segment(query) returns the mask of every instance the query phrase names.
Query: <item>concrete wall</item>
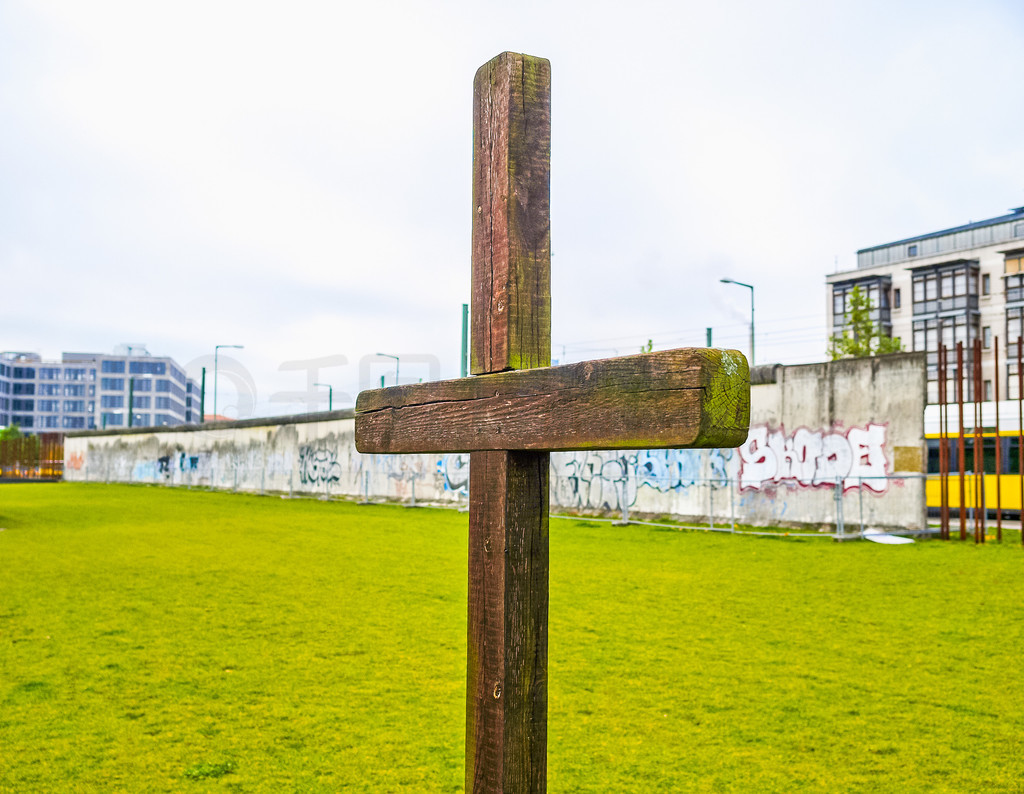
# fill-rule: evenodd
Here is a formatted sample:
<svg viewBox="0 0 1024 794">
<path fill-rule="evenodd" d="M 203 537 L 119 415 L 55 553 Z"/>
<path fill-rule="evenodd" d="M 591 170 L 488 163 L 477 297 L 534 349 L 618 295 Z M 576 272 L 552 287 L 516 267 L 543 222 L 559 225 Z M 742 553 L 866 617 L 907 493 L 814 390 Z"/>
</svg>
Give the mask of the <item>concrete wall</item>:
<svg viewBox="0 0 1024 794">
<path fill-rule="evenodd" d="M 759 524 L 790 523 L 829 527 L 836 523 L 838 483 L 846 522 L 857 524 L 862 513 L 870 526 L 921 528 L 925 521 L 923 424 L 925 377 L 923 354 L 900 354 L 881 358 L 789 367 L 758 367 L 752 374 L 752 427 L 747 442 L 737 450 L 655 450 L 651 451 L 552 453 L 551 503 L 561 509 L 660 514 L 705 520 L 710 512 L 720 519 Z M 397 455 L 359 455 L 353 446 L 354 421 L 349 410 L 328 413 L 177 428 L 85 433 L 68 436 L 65 447 L 65 476 L 67 480 L 137 482 L 243 490 L 447 502 L 466 501 L 469 454 Z"/>
</svg>

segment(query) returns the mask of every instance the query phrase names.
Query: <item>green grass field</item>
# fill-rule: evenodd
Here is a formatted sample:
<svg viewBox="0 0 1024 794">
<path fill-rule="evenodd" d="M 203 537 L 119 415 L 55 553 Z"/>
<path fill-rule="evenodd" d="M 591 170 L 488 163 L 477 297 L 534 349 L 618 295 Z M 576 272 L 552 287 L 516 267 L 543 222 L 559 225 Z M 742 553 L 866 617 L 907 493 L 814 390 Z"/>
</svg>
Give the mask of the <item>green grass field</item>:
<svg viewBox="0 0 1024 794">
<path fill-rule="evenodd" d="M 305 501 L 141 487 L 61 484 L 0 487 L 0 791 L 459 791 L 463 784 L 467 516 L 452 511 Z M 562 792 L 791 791 L 1024 791 L 1024 554 L 1018 545 L 923 542 L 906 546 L 729 536 L 551 519 L 549 789 Z"/>
</svg>

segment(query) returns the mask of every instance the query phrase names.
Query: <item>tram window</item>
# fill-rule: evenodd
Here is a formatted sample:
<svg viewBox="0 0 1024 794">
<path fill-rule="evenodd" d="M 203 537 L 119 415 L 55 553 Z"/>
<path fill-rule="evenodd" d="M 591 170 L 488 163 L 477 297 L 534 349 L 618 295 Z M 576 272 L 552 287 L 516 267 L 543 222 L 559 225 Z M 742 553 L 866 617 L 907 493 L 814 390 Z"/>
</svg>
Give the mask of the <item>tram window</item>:
<svg viewBox="0 0 1024 794">
<path fill-rule="evenodd" d="M 1015 435 L 1004 439 L 1004 473 L 1013 474 L 1020 474 L 1019 439 Z"/>
<path fill-rule="evenodd" d="M 996 474 L 996 438 L 992 437 L 985 437 L 983 441 L 982 449 L 983 453 L 983 469 L 986 474 Z"/>
<path fill-rule="evenodd" d="M 927 473 L 932 474 L 940 473 L 940 462 L 939 458 L 940 446 L 940 439 L 926 439 L 927 453 Z"/>
</svg>

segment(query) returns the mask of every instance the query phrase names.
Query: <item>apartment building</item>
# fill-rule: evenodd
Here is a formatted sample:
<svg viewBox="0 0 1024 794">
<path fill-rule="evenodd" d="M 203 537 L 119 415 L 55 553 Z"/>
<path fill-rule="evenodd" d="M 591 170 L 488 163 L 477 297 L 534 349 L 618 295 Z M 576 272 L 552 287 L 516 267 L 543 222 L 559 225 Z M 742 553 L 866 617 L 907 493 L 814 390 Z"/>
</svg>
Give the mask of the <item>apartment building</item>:
<svg viewBox="0 0 1024 794">
<path fill-rule="evenodd" d="M 982 400 L 1003 399 L 1017 398 L 1017 340 L 1024 332 L 1024 206 L 1005 215 L 858 250 L 856 269 L 827 276 L 828 320 L 832 335 L 841 334 L 847 322 L 850 293 L 858 286 L 871 298 L 874 319 L 886 334 L 901 338 L 905 350 L 927 352 L 927 402 L 938 403 L 938 351 L 941 343 L 951 349 L 950 361 L 955 364 L 955 345 L 964 342 L 966 367 L 972 365 L 974 339 L 982 339 Z M 947 394 L 952 402 L 956 395 L 952 369 L 947 374 Z M 967 398 L 974 399 L 969 376 L 965 385 Z"/>
<path fill-rule="evenodd" d="M 0 352 L 0 426 L 14 425 L 29 433 L 57 432 L 110 427 L 128 427 L 171 426 L 200 421 L 200 395 L 198 386 L 172 358 L 152 356 L 141 346 L 125 346 L 111 354 L 64 352 L 60 361 L 49 361 L 34 353 Z"/>
</svg>

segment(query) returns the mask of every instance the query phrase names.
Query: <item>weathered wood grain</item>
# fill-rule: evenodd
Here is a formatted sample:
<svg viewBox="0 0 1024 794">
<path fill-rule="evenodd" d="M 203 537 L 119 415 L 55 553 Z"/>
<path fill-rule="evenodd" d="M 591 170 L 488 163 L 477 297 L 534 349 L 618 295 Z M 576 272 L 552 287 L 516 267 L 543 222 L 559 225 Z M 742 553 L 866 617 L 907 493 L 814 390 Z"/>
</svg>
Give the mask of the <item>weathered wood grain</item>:
<svg viewBox="0 0 1024 794">
<path fill-rule="evenodd" d="M 466 792 L 544 792 L 546 784 L 548 557 L 548 505 L 549 455 L 543 452 L 472 452 L 470 464 L 470 507 L 466 759 Z"/>
<path fill-rule="evenodd" d="M 546 764 L 548 556 L 547 514 L 549 455 L 544 452 L 493 451 L 471 453 L 466 758 L 466 792 L 546 792 Z M 474 124 L 471 371 L 474 375 L 550 365 L 550 266 L 549 173 L 550 151 L 550 64 L 544 59 L 505 52 L 478 69 L 474 84 Z"/>
<path fill-rule="evenodd" d="M 471 373 L 478 374 L 550 365 L 550 231 L 549 202 L 550 142 L 550 63 L 545 59 L 505 52 L 479 68 L 474 81 L 474 148 L 473 173 Z"/>
<path fill-rule="evenodd" d="M 745 441 L 749 422 L 749 374 L 745 358 L 736 351 L 689 348 L 553 367 L 501 373 L 460 380 L 403 386 L 360 393 L 356 406 L 356 448 L 362 452 L 409 453 L 431 451 L 631 449 L 687 447 L 735 447 Z"/>
</svg>

